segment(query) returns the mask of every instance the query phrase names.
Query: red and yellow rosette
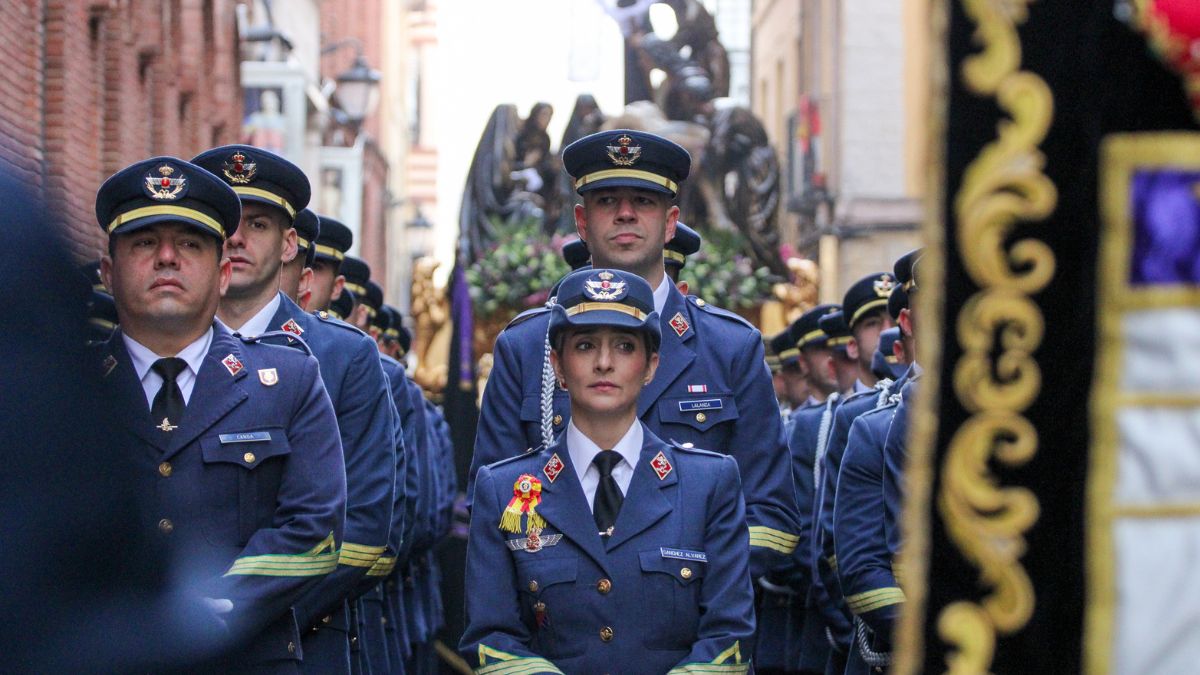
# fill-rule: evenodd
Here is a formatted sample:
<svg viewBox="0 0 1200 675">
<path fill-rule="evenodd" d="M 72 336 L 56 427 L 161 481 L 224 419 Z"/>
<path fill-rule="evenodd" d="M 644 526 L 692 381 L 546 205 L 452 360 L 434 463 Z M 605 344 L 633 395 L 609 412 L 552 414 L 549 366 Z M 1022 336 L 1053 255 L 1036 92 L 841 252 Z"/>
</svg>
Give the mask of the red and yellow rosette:
<svg viewBox="0 0 1200 675">
<path fill-rule="evenodd" d="M 521 534 L 521 514 L 527 514 L 527 533 L 535 528 L 545 528 L 545 520 L 536 511 L 536 507 L 540 504 L 542 487 L 541 481 L 537 478 L 530 474 L 521 474 L 513 485 L 513 497 L 504 510 L 499 526 L 502 531 Z"/>
<path fill-rule="evenodd" d="M 1192 104 L 1195 117 L 1200 120 L 1200 4 L 1194 0 L 1133 0 L 1134 22 L 1144 34 L 1156 54 L 1181 77 Z"/>
</svg>

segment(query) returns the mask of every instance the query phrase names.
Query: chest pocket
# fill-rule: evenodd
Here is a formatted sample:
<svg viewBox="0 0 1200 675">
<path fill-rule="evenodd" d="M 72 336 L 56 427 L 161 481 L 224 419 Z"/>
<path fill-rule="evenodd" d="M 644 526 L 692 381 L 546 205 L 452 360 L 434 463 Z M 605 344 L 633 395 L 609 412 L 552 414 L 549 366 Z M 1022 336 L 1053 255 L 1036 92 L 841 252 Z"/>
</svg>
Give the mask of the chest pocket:
<svg viewBox="0 0 1200 675">
<path fill-rule="evenodd" d="M 721 424 L 738 420 L 739 414 L 734 397 L 730 394 L 698 394 L 681 397 L 673 397 L 660 399 L 657 404 L 660 424 L 682 425 L 702 434 Z"/>
<path fill-rule="evenodd" d="M 660 607 L 672 607 L 672 612 L 659 611 L 654 613 L 656 624 L 655 629 L 644 633 L 645 646 L 650 649 L 688 649 L 695 640 L 698 632 L 700 592 L 707 569 L 707 562 L 702 560 L 684 559 L 664 556 L 661 548 L 639 552 L 640 564 L 647 590 L 647 604 Z M 692 548 L 688 551 L 699 553 Z"/>
<path fill-rule="evenodd" d="M 572 633 L 572 629 L 579 630 L 581 605 L 576 586 L 578 571 L 578 559 L 571 557 L 541 558 L 542 553 L 528 554 L 518 551 L 516 555 L 516 581 L 521 601 L 521 614 L 533 637 L 533 651 L 551 659 L 572 657 L 583 653 L 588 643 Z"/>
<path fill-rule="evenodd" d="M 537 447 L 541 442 L 540 430 L 541 418 L 541 400 L 539 394 L 530 394 L 523 397 L 519 413 L 519 417 L 525 430 L 530 447 Z M 553 424 L 552 429 L 555 437 L 564 430 L 570 417 L 570 406 L 568 393 L 556 387 L 553 399 L 552 423 L 557 419 L 559 424 Z"/>
<path fill-rule="evenodd" d="M 283 427 L 269 427 L 238 432 L 211 435 L 201 439 L 201 449 L 205 470 L 203 480 L 205 511 L 203 527 L 211 543 L 219 545 L 244 545 L 257 529 L 271 526 L 284 466 L 292 450 Z"/>
</svg>

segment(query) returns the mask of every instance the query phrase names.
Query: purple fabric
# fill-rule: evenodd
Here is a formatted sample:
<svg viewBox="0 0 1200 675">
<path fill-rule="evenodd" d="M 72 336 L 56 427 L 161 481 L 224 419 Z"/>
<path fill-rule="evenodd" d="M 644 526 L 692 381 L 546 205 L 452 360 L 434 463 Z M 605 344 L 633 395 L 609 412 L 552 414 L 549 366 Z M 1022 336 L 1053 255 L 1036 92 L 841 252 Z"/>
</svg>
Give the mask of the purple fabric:
<svg viewBox="0 0 1200 675">
<path fill-rule="evenodd" d="M 1164 168 L 1136 171 L 1130 187 L 1132 216 L 1134 221 L 1134 238 L 1130 271 L 1130 283 L 1134 285 L 1179 284 L 1200 284 L 1200 171 Z"/>
<path fill-rule="evenodd" d="M 452 278 L 452 312 L 455 329 L 457 331 L 459 354 L 459 385 L 471 385 L 474 381 L 473 336 L 473 318 L 469 287 L 465 273 L 464 265 L 459 264 L 455 266 Z"/>
</svg>

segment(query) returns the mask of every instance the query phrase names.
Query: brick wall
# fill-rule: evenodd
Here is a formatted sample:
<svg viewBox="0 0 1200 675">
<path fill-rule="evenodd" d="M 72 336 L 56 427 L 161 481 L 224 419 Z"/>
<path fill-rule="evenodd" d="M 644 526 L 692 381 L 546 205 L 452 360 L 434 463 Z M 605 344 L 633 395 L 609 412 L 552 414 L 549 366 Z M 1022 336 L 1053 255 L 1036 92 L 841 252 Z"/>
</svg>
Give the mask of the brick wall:
<svg viewBox="0 0 1200 675">
<path fill-rule="evenodd" d="M 0 76 L 0 166 L 40 189 L 61 210 L 72 251 L 81 261 L 95 258 L 104 247 L 104 238 L 94 220 L 94 193 L 105 178 L 131 162 L 159 154 L 189 157 L 213 145 L 235 141 L 241 115 L 235 11 L 237 0 L 17 0 L 0 4 L 0 54 L 5 64 Z"/>
</svg>

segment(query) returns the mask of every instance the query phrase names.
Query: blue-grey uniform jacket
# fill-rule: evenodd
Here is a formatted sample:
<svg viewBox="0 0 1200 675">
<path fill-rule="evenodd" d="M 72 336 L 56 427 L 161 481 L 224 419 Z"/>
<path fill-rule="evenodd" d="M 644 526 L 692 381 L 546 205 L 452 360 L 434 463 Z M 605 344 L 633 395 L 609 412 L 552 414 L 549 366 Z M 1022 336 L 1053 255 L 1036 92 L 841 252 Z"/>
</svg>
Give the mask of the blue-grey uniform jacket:
<svg viewBox="0 0 1200 675">
<path fill-rule="evenodd" d="M 737 461 L 744 487 L 752 553 L 751 573 L 756 577 L 794 550 L 798 539 L 799 516 L 786 446 L 771 377 L 764 360 L 761 333 L 742 318 L 672 289 L 661 314 L 662 338 L 659 369 L 651 383 L 644 388 L 639 398 L 638 417 L 659 437 L 677 443 L 687 443 L 731 455 Z M 468 479 L 468 500 L 472 499 L 472 482 L 479 467 L 541 445 L 540 400 L 544 343 L 550 312 L 542 309 L 524 313 L 498 336 L 494 350 L 494 365 L 484 394 L 471 473 Z M 567 392 L 556 390 L 553 403 L 553 429 L 556 436 L 565 428 L 570 415 Z"/>
<path fill-rule="evenodd" d="M 234 608 L 225 616 L 232 638 L 243 647 L 233 661 L 240 665 L 297 662 L 302 656 L 300 629 L 291 609 L 299 598 L 322 582 L 336 567 L 343 535 L 346 494 L 342 450 L 333 410 L 315 359 L 300 350 L 235 339 L 220 323 L 214 323 L 212 342 L 197 377 L 181 422 L 169 433 L 157 429 L 150 417 L 145 394 L 118 330 L 100 349 L 104 377 L 125 416 L 122 422 L 137 469 L 135 485 L 148 496 L 144 525 L 157 531 L 171 549 L 175 576 L 204 597 L 231 600 Z"/>
<path fill-rule="evenodd" d="M 749 642 L 754 630 L 753 596 L 748 571 L 748 534 L 737 464 L 726 456 L 665 443 L 644 427 L 643 448 L 610 538 L 601 538 L 563 439 L 548 448 L 480 468 L 471 522 L 466 571 L 468 624 L 460 651 L 477 673 L 587 673 L 748 672 Z M 515 500 L 516 485 L 523 477 L 540 481 L 540 501 L 534 506 L 545 527 L 530 531 L 534 519 L 523 515 L 516 533 L 500 529 L 502 515 Z"/>
</svg>

